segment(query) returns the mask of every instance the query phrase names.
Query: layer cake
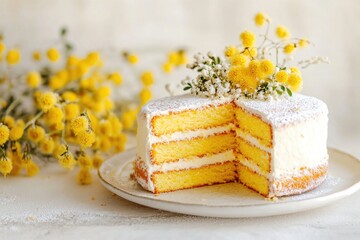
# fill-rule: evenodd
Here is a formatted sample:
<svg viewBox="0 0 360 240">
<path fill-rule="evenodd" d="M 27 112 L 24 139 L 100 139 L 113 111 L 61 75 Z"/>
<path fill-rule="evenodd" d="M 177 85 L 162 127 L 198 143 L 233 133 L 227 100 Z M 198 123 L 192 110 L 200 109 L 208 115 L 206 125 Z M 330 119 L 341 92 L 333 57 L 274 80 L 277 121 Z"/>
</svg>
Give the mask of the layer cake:
<svg viewBox="0 0 360 240">
<path fill-rule="evenodd" d="M 135 176 L 140 185 L 145 189 L 154 193 L 160 193 L 209 185 L 231 182 L 239 182 L 266 197 L 277 197 L 303 193 L 316 187 L 325 179 L 328 170 L 327 137 L 328 110 L 326 104 L 316 98 L 294 93 L 292 97 L 284 98 L 274 101 L 261 101 L 243 98 L 235 100 L 231 98 L 213 99 L 191 95 L 184 95 L 164 98 L 152 101 L 143 107 L 138 116 L 138 132 L 137 139 L 138 143 L 137 158 L 135 162 Z"/>
</svg>

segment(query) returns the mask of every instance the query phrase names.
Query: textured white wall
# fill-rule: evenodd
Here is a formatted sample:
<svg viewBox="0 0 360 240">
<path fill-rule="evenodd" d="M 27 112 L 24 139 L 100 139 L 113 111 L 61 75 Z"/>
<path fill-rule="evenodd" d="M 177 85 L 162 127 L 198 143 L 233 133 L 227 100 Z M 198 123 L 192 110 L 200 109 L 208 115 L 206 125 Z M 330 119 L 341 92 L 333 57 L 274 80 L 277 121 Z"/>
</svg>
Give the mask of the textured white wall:
<svg viewBox="0 0 360 240">
<path fill-rule="evenodd" d="M 331 0 L 315 1 L 311 0 L 293 1 L 286 0 L 260 1 L 249 0 L 239 1 L 232 0 L 212 1 L 200 0 L 196 1 L 164 0 L 155 1 L 145 0 L 141 1 L 105 0 L 0 0 L 0 31 L 6 36 L 6 42 L 19 46 L 26 52 L 36 48 L 40 49 L 48 47 L 56 43 L 58 29 L 62 26 L 69 26 L 70 36 L 80 54 L 90 49 L 97 49 L 109 55 L 117 49 L 132 49 L 141 53 L 147 53 L 147 60 L 140 64 L 140 69 L 151 68 L 162 61 L 161 58 L 151 57 L 155 52 L 168 50 L 174 47 L 184 46 L 193 51 L 209 51 L 220 52 L 224 45 L 237 42 L 238 34 L 246 27 L 257 30 L 252 21 L 254 13 L 264 10 L 272 19 L 274 24 L 281 23 L 287 26 L 295 36 L 304 36 L 316 43 L 316 47 L 304 51 L 300 56 L 307 57 L 314 55 L 329 56 L 332 65 L 322 65 L 311 67 L 302 73 L 306 82 L 303 93 L 316 96 L 327 102 L 330 110 L 330 145 L 339 147 L 360 155 L 359 144 L 360 124 L 360 76 L 359 72 L 360 60 L 360 30 L 358 26 L 360 18 L 360 0 Z M 179 80 L 189 72 L 182 70 L 170 77 L 172 81 Z M 158 70 L 158 87 L 168 80 Z M 164 94 L 162 90 L 156 89 L 157 96 Z M 127 83 L 128 88 L 135 88 L 133 83 Z"/>
</svg>

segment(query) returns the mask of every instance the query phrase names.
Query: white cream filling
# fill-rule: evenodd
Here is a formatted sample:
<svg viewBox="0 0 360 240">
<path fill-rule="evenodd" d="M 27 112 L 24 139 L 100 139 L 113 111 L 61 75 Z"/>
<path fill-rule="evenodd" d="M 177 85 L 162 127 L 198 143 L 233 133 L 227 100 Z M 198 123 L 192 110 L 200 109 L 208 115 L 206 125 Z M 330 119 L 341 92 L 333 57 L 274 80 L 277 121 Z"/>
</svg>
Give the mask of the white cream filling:
<svg viewBox="0 0 360 240">
<path fill-rule="evenodd" d="M 163 135 L 159 137 L 150 134 L 149 139 L 149 141 L 151 144 L 160 142 L 164 142 L 177 141 L 195 138 L 198 137 L 203 137 L 203 138 L 217 134 L 222 133 L 229 132 L 234 129 L 235 125 L 232 123 L 223 126 L 215 127 L 214 127 L 206 129 L 201 129 L 193 131 L 176 132 L 168 135 Z"/>
<path fill-rule="evenodd" d="M 256 138 L 251 135 L 246 133 L 242 131 L 236 131 L 236 136 L 239 137 L 240 137 L 247 141 L 251 144 L 260 149 L 267 152 L 271 153 L 273 149 L 266 146 L 260 143 L 260 141 Z"/>
<path fill-rule="evenodd" d="M 179 161 L 175 162 L 167 162 L 160 165 L 155 164 L 150 166 L 148 169 L 149 174 L 151 174 L 158 171 L 164 172 L 178 170 L 190 169 L 195 168 L 199 168 L 208 165 L 222 163 L 229 161 L 234 161 L 235 159 L 235 155 L 232 150 L 228 150 L 228 151 L 208 156 L 200 157 L 195 157 L 187 159 L 180 159 Z"/>
<path fill-rule="evenodd" d="M 267 177 L 265 178 L 269 179 L 271 178 L 271 174 L 270 174 L 266 172 L 261 169 L 260 168 L 260 167 L 253 163 L 251 161 L 244 157 L 242 157 L 241 161 L 239 162 L 243 165 L 247 167 L 251 170 L 262 176 Z"/>
</svg>

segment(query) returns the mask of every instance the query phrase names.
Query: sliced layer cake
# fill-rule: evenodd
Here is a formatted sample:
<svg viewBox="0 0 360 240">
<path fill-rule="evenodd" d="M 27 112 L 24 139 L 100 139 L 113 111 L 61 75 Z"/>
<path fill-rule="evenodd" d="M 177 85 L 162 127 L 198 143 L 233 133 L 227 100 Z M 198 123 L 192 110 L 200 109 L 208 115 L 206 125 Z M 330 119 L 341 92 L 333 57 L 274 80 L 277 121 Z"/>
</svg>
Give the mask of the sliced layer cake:
<svg viewBox="0 0 360 240">
<path fill-rule="evenodd" d="M 312 189 L 318 185 L 325 179 L 327 172 L 327 108 L 325 104 L 318 99 L 297 94 L 290 98 L 286 98 L 276 101 L 238 100 L 228 99 L 216 100 L 190 95 L 165 98 L 153 101 L 143 107 L 138 117 L 138 153 L 135 168 L 135 175 L 139 183 L 146 189 L 155 193 L 159 193 L 214 184 L 230 182 L 239 182 L 267 197 L 281 196 L 301 193 Z"/>
</svg>

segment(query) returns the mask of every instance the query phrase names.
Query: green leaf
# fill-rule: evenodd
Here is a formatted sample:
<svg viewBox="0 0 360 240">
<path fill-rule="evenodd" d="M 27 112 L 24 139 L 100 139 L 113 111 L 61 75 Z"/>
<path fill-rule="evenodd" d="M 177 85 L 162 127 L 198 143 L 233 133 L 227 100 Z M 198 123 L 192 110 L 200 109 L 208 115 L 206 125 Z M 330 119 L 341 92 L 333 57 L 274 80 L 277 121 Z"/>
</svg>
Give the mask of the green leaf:
<svg viewBox="0 0 360 240">
<path fill-rule="evenodd" d="M 185 86 L 183 90 L 186 91 L 192 88 L 188 86 L 186 86 L 186 88 Z"/>
<path fill-rule="evenodd" d="M 287 92 L 289 96 L 292 96 L 292 91 L 288 88 L 286 88 Z"/>
<path fill-rule="evenodd" d="M 278 95 L 282 95 L 283 92 L 279 90 L 276 90 L 276 91 Z"/>
<path fill-rule="evenodd" d="M 217 64 L 220 64 L 220 59 L 221 58 L 217 57 Z"/>
<path fill-rule="evenodd" d="M 60 31 L 60 35 L 63 36 L 65 36 L 67 33 L 67 28 L 66 27 L 62 27 Z"/>
<path fill-rule="evenodd" d="M 65 46 L 66 50 L 69 52 L 73 50 L 73 46 L 69 43 L 66 43 Z"/>
<path fill-rule="evenodd" d="M 286 90 L 285 87 L 286 86 L 281 85 L 281 88 L 284 92 Z"/>
</svg>

